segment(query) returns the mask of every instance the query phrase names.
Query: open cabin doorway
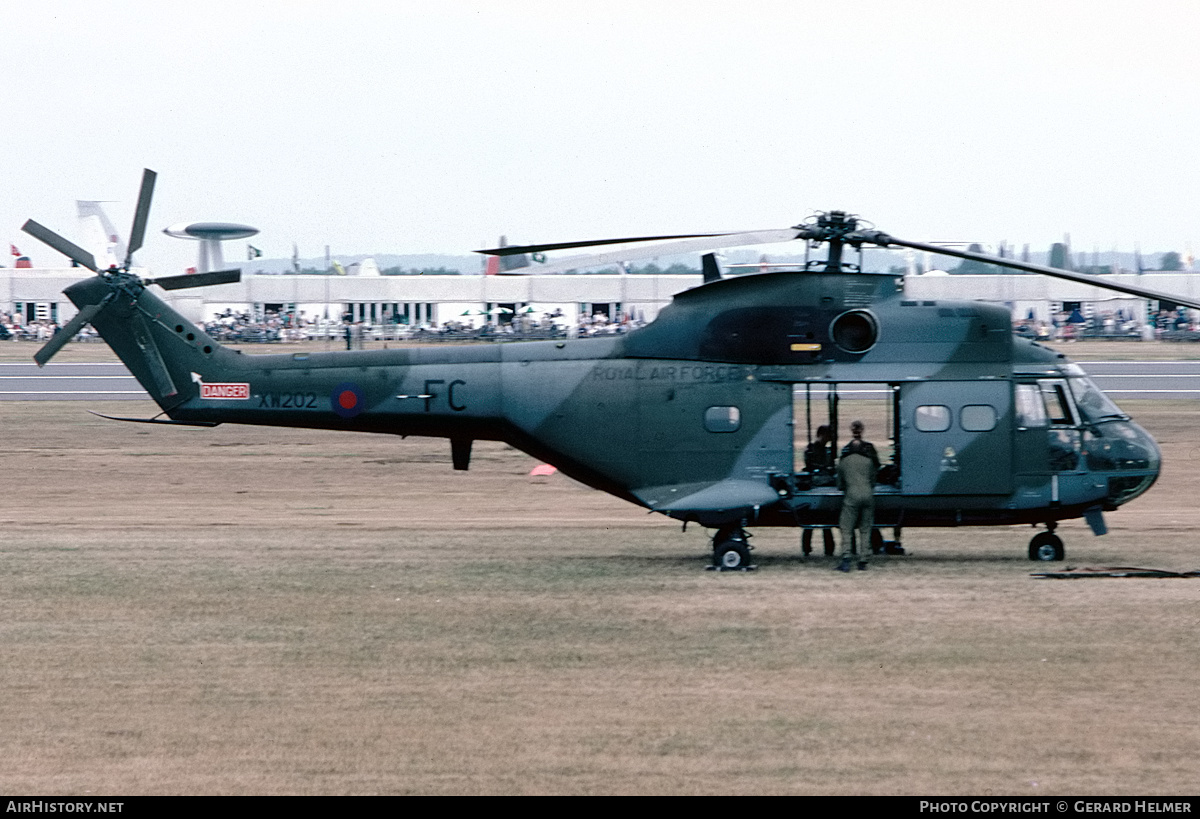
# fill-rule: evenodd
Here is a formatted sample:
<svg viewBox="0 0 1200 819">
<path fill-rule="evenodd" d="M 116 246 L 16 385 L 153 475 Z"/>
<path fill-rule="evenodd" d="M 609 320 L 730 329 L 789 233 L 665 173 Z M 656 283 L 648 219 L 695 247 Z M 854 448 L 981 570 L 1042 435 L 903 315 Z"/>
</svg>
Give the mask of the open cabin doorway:
<svg viewBox="0 0 1200 819">
<path fill-rule="evenodd" d="M 883 467 L 897 463 L 898 417 L 899 391 L 897 385 L 885 382 L 856 382 L 832 383 L 798 383 L 793 390 L 793 417 L 795 425 L 794 472 L 812 471 L 809 445 L 817 440 L 819 428 L 828 424 L 833 436 L 830 445 L 834 466 L 843 446 L 851 440 L 850 423 L 856 420 L 862 421 L 865 428 L 863 438 L 874 445 Z M 813 485 L 832 485 L 830 481 L 815 480 Z"/>
</svg>

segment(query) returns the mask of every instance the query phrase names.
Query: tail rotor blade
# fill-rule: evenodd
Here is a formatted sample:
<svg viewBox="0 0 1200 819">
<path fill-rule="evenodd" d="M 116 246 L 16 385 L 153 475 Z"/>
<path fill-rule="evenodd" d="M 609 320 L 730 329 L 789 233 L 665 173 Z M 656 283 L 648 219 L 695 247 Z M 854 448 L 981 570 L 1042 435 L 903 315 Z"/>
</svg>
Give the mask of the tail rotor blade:
<svg viewBox="0 0 1200 819">
<path fill-rule="evenodd" d="M 134 252 L 139 250 L 142 246 L 157 174 L 149 169 L 144 169 L 144 172 L 133 222 L 128 243 L 127 255 L 125 261 L 125 268 L 128 269 Z"/>
<path fill-rule="evenodd" d="M 77 263 L 95 272 L 99 272 L 96 265 L 93 254 L 76 245 L 50 229 L 30 219 L 23 225 L 22 230 L 63 254 Z"/>
<path fill-rule="evenodd" d="M 241 274 L 240 269 L 194 274 L 188 274 L 144 280 L 146 284 L 156 284 L 166 290 L 175 290 L 240 282 Z"/>
<path fill-rule="evenodd" d="M 64 326 L 35 354 L 34 359 L 38 366 L 42 367 L 89 322 L 104 308 L 111 299 L 111 294 L 99 303 L 85 306 Z"/>
</svg>

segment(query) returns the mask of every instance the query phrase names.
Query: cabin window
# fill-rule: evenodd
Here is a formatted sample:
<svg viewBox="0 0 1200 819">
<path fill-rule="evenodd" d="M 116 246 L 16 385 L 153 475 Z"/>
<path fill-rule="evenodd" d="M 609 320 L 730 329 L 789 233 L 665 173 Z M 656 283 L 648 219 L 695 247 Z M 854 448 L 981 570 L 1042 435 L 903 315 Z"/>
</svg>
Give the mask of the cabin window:
<svg viewBox="0 0 1200 819">
<path fill-rule="evenodd" d="M 1033 384 L 1016 384 L 1015 399 L 1018 425 L 1023 428 L 1043 428 L 1049 426 L 1049 421 L 1039 387 Z"/>
<path fill-rule="evenodd" d="M 986 432 L 995 428 L 997 420 L 997 413 L 993 406 L 980 404 L 982 405 L 965 405 L 960 412 L 960 424 L 963 430 L 971 432 Z"/>
<path fill-rule="evenodd" d="M 715 406 L 707 409 L 704 415 L 704 426 L 707 431 L 717 433 L 729 433 L 737 431 L 740 427 L 740 411 L 738 407 L 730 406 Z"/>
<path fill-rule="evenodd" d="M 914 425 L 917 430 L 924 432 L 942 432 L 950 429 L 951 413 L 949 407 L 942 405 L 922 405 L 915 408 Z"/>
</svg>

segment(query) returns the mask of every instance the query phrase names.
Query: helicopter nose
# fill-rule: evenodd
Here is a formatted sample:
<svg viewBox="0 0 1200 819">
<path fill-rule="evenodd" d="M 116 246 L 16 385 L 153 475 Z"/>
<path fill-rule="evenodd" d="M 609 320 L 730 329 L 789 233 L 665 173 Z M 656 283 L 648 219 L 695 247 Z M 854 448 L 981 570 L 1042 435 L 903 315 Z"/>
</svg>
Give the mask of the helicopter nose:
<svg viewBox="0 0 1200 819">
<path fill-rule="evenodd" d="M 1108 473 L 1108 500 L 1116 507 L 1139 496 L 1151 487 L 1157 478 L 1161 467 L 1161 452 L 1156 441 L 1145 429 L 1130 421 L 1114 421 L 1096 424 L 1094 433 L 1087 436 L 1085 450 L 1089 469 L 1095 472 Z"/>
</svg>

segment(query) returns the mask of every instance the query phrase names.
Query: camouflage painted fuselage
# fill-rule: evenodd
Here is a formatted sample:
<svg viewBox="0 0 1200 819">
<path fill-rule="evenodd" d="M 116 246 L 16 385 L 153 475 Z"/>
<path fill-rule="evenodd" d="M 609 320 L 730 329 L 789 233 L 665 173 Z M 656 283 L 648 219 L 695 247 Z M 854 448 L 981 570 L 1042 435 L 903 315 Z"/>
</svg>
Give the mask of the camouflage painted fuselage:
<svg viewBox="0 0 1200 819">
<path fill-rule="evenodd" d="M 877 522 L 916 526 L 1047 522 L 1112 509 L 1148 488 L 1159 471 L 1159 451 L 1150 436 L 1123 416 L 1085 411 L 1083 373 L 1058 353 L 1012 337 L 1008 311 L 979 303 L 908 301 L 891 275 L 773 273 L 725 279 L 679 294 L 651 325 L 620 336 L 545 342 L 416 347 L 362 352 L 246 355 L 223 348 L 146 289 L 127 285 L 91 322 L 171 419 L 180 422 L 273 425 L 445 437 L 452 441 L 456 468 L 466 468 L 471 440 L 506 440 L 580 481 L 664 514 L 709 525 L 740 523 L 783 526 L 834 523 L 842 496 L 834 487 L 815 486 L 794 468 L 794 393 L 810 383 L 834 390 L 857 384 L 885 385 L 892 397 L 895 462 L 891 483 L 877 487 Z M 101 277 L 74 284 L 66 293 L 79 306 L 99 303 L 115 286 Z M 1062 401 L 1063 416 L 1030 414 L 1031 396 Z"/>
</svg>

